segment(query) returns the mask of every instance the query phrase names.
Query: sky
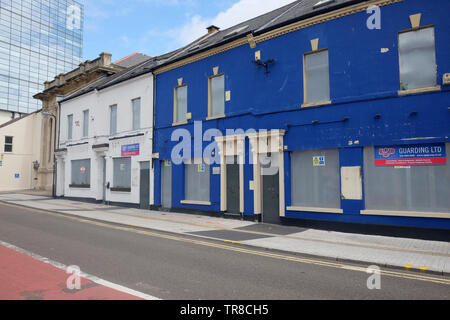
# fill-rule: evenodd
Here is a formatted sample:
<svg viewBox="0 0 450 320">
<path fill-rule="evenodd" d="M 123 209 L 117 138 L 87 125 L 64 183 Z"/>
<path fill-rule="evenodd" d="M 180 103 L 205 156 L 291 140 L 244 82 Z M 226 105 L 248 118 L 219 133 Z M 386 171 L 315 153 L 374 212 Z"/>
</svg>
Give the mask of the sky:
<svg viewBox="0 0 450 320">
<path fill-rule="evenodd" d="M 285 5 L 295 0 L 120 0 L 78 0 L 84 7 L 84 29 L 83 60 L 93 60 L 103 51 L 112 53 L 114 62 L 135 52 L 140 52 L 152 56 L 164 54 L 187 44 L 205 34 L 208 26 L 215 25 L 223 29 L 227 28 Z"/>
</svg>

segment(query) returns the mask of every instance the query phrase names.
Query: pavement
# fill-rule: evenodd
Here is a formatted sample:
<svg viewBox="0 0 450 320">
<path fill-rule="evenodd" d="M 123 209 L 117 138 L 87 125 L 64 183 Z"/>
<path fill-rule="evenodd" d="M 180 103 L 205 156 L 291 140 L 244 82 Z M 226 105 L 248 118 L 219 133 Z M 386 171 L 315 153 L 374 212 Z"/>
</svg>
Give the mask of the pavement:
<svg viewBox="0 0 450 320">
<path fill-rule="evenodd" d="M 244 247 L 249 247 L 309 256 L 330 258 L 338 261 L 355 262 L 375 265 L 379 267 L 399 268 L 414 271 L 433 273 L 446 276 L 450 275 L 450 246 L 449 242 L 346 233 L 267 224 L 200 215 L 170 212 L 153 211 L 81 202 L 65 199 L 53 199 L 44 195 L 18 193 L 0 194 L 1 202 L 73 216 L 103 221 L 111 223 L 203 238 L 218 240 Z"/>
</svg>

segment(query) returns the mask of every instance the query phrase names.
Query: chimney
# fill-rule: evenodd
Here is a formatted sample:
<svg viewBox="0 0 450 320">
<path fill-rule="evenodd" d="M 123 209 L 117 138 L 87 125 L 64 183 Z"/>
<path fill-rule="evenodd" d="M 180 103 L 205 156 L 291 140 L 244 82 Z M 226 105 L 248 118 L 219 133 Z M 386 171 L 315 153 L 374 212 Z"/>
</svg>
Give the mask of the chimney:
<svg viewBox="0 0 450 320">
<path fill-rule="evenodd" d="M 212 25 L 208 27 L 207 26 L 208 34 L 210 34 L 220 30 L 220 28 L 214 25 Z"/>
<path fill-rule="evenodd" d="M 111 63 L 112 54 L 107 52 L 102 52 L 100 55 L 101 61 L 102 62 L 100 62 L 102 66 L 109 66 Z"/>
</svg>

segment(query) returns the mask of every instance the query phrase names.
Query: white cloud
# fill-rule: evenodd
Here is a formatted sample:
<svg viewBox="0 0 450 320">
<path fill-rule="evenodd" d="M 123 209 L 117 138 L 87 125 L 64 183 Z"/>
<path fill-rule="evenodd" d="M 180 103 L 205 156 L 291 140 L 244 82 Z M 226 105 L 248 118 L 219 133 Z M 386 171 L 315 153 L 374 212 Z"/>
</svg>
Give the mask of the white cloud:
<svg viewBox="0 0 450 320">
<path fill-rule="evenodd" d="M 276 9 L 293 2 L 293 0 L 240 0 L 233 5 L 233 6 L 211 18 L 202 17 L 198 15 L 192 16 L 189 22 L 180 28 L 170 32 L 175 38 L 176 45 L 185 45 L 200 37 L 206 33 L 206 26 L 215 25 L 222 29 L 222 30 Z"/>
</svg>

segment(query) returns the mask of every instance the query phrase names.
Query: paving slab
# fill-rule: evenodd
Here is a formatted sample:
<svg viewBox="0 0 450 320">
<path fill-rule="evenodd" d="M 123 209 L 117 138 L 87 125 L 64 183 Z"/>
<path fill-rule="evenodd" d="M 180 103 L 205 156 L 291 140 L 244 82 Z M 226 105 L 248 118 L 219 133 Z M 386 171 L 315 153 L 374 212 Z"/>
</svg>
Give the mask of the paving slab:
<svg viewBox="0 0 450 320">
<path fill-rule="evenodd" d="M 240 232 L 232 230 L 207 230 L 209 231 L 204 231 L 189 233 L 189 234 L 201 236 L 215 239 L 231 241 L 237 241 L 239 242 L 249 240 L 265 238 L 270 237 L 268 236 L 260 235 L 252 233 Z"/>
</svg>

